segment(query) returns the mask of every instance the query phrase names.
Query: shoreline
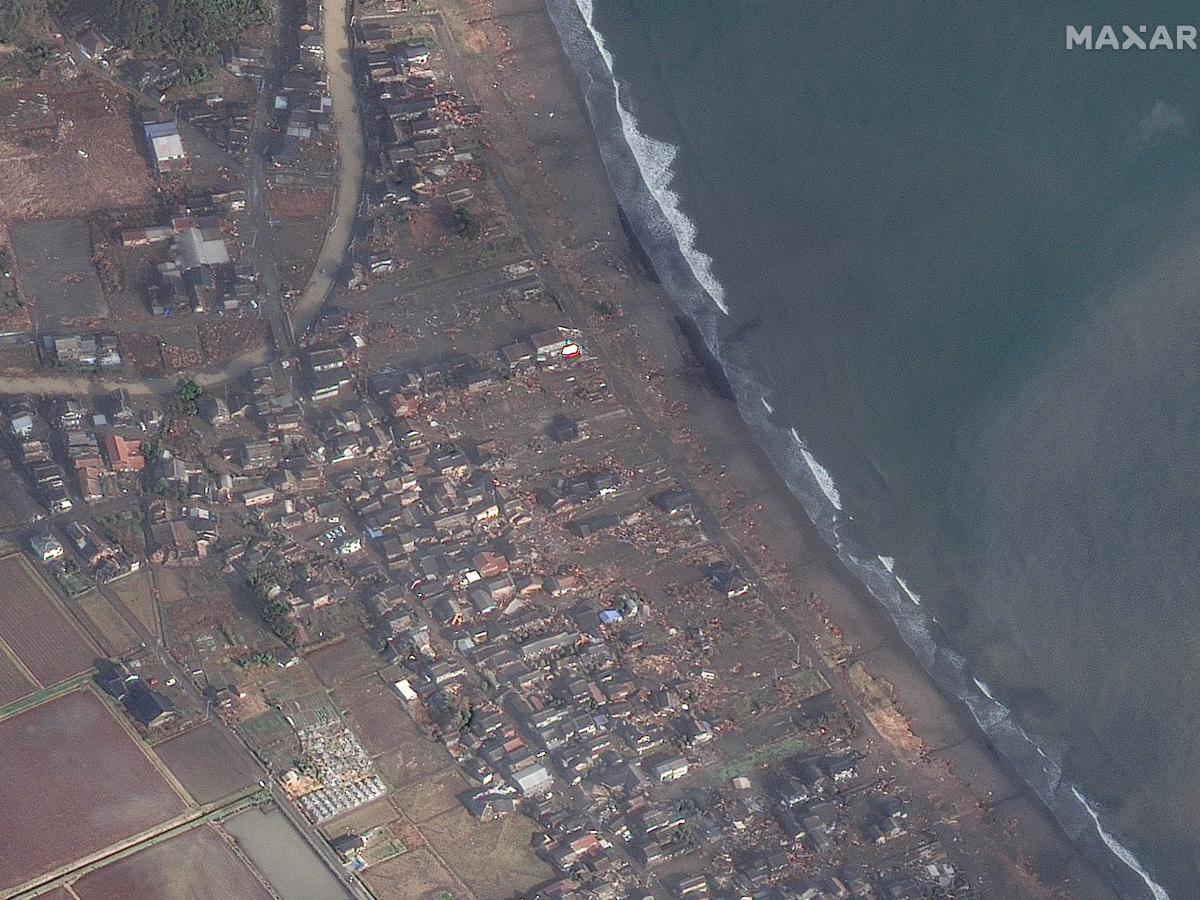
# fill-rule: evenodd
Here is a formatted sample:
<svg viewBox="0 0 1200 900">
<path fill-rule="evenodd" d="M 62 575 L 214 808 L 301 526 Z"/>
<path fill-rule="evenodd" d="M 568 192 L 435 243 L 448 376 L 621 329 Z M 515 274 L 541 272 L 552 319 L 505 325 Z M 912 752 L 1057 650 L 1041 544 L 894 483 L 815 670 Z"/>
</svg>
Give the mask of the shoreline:
<svg viewBox="0 0 1200 900">
<path fill-rule="evenodd" d="M 729 315 L 722 294 L 714 293 L 709 257 L 695 246 L 695 226 L 681 210 L 668 173 L 679 150 L 645 134 L 624 96 L 624 86 L 612 77 L 614 59 L 590 21 L 593 0 L 545 0 L 579 83 L 635 257 L 651 256 L 653 267 L 666 269 L 669 301 L 683 313 L 676 317 L 691 350 L 719 396 L 730 398 L 741 421 L 732 426 L 735 433 L 744 429 L 761 449 L 765 467 L 797 502 L 800 527 L 815 529 L 823 539 L 826 561 L 866 603 L 884 614 L 885 626 L 919 662 L 920 673 L 951 706 L 969 733 L 979 739 L 995 764 L 1027 794 L 1074 849 L 1083 854 L 1121 896 L 1166 900 L 1167 895 L 1128 848 L 1106 831 L 1097 812 L 1077 786 L 1063 778 L 1059 767 L 972 672 L 969 664 L 941 635 L 941 627 L 894 569 L 895 561 L 863 546 L 843 511 L 841 498 L 833 476 L 815 459 L 795 427 L 786 436 L 753 370 L 726 357 L 724 350 L 759 321 L 742 326 L 730 336 L 712 306 Z M 639 199 L 647 212 L 645 219 L 630 225 L 625 214 L 626 205 L 637 207 Z M 607 96 L 593 104 L 593 95 L 606 79 L 612 83 Z M 606 130 L 598 121 L 615 118 L 605 107 L 615 107 L 619 126 Z M 641 237 L 658 246 L 659 253 L 647 253 Z"/>
<path fill-rule="evenodd" d="M 622 315 L 609 320 L 583 309 L 584 318 L 624 373 L 646 372 L 644 404 L 666 433 L 676 428 L 694 471 L 712 474 L 715 493 L 739 497 L 726 518 L 755 520 L 746 530 L 761 542 L 761 558 L 751 560 L 769 584 L 772 561 L 782 566 L 782 580 L 816 598 L 805 614 L 787 613 L 819 646 L 832 644 L 817 623 L 827 615 L 857 662 L 890 686 L 920 745 L 907 766 L 916 782 L 967 816 L 974 807 L 978 834 L 985 840 L 1004 841 L 1016 870 L 1027 860 L 1045 888 L 1037 894 L 1102 898 L 1115 896 L 1037 799 L 987 741 L 961 702 L 947 697 L 923 669 L 882 606 L 844 565 L 821 535 L 731 400 L 696 371 L 711 375 L 715 359 L 697 351 L 703 325 L 688 336 L 668 289 L 637 273 L 647 253 L 630 234 L 601 161 L 592 120 L 586 115 L 581 91 L 547 11 L 539 5 L 498 2 L 487 21 L 472 17 L 480 3 L 458 0 L 465 15 L 453 26 L 485 37 L 498 62 L 491 78 L 484 58 L 468 58 L 472 87 L 490 113 L 489 131 L 498 133 L 494 146 L 538 233 L 556 238 L 545 241 L 551 257 L 579 298 L 617 296 Z M 1020 885 L 1021 896 L 1035 896 L 1034 886 L 984 863 L 992 887 Z M 598 271 L 589 249 L 596 242 L 608 253 L 608 271 Z M 680 406 L 658 416 L 652 409 L 657 394 L 665 407 Z M 1015 838 L 1006 826 L 1005 819 L 1017 820 Z"/>
</svg>

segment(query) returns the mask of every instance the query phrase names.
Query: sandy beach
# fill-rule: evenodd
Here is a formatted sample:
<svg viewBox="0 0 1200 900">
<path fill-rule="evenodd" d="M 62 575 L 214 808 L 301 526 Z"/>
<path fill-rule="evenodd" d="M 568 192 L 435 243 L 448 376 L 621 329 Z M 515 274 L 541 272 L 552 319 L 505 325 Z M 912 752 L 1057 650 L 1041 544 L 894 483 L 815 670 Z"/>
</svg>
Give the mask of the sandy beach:
<svg viewBox="0 0 1200 900">
<path fill-rule="evenodd" d="M 977 858 L 983 896 L 1113 898 L 1115 894 L 1061 832 L 1037 799 L 1004 768 L 966 712 L 939 693 L 878 606 L 836 561 L 749 432 L 733 404 L 714 389 L 676 321 L 677 310 L 661 288 L 644 274 L 625 236 L 580 93 L 553 26 L 540 0 L 455 0 L 444 7 L 460 65 L 469 75 L 471 91 L 485 109 L 489 140 L 509 188 L 550 261 L 564 274 L 569 288 L 560 299 L 568 315 L 602 339 L 605 353 L 628 377 L 642 406 L 671 439 L 678 458 L 714 508 L 723 510 L 722 524 L 773 591 L 780 624 L 808 637 L 872 707 L 871 724 L 905 762 L 895 775 L 935 800 L 954 829 L 942 838 Z"/>
</svg>

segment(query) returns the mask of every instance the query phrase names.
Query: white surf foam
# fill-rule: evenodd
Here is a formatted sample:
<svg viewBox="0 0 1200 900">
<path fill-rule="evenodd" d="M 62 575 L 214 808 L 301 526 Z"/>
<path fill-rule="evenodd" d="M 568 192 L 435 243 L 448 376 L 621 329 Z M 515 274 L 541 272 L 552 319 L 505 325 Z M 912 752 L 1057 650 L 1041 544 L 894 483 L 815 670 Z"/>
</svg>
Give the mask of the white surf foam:
<svg viewBox="0 0 1200 900">
<path fill-rule="evenodd" d="M 770 416 L 773 410 L 756 378 L 716 350 L 715 310 L 728 314 L 724 290 L 711 271 L 711 259 L 694 247 L 695 227 L 678 208 L 678 197 L 671 188 L 678 149 L 642 134 L 636 120 L 620 100 L 620 87 L 612 75 L 613 59 L 593 23 L 593 0 L 552 0 L 548 4 L 564 38 L 589 44 L 584 53 L 596 52 L 595 69 L 608 68 L 605 88 L 614 87 L 616 104 L 603 103 L 604 119 L 615 106 L 622 136 L 621 168 L 641 184 L 637 193 L 659 209 L 637 222 L 653 230 L 650 236 L 678 246 L 685 269 L 701 290 L 664 278 L 664 285 L 681 288 L 680 305 L 695 321 L 735 387 L 743 417 L 750 423 L 819 531 L 889 613 L 922 664 L 945 689 L 963 701 L 981 730 L 988 734 L 997 750 L 1026 775 L 1026 782 L 1051 809 L 1068 834 L 1075 836 L 1094 828 L 1107 850 L 1143 883 L 1155 900 L 1170 900 L 1168 895 L 1146 872 L 1130 851 L 1101 827 L 1099 819 L 1078 791 L 1062 778 L 1061 763 L 1046 753 L 1013 717 L 1009 709 L 992 698 L 985 684 L 972 685 L 965 660 L 949 646 L 940 643 L 930 630 L 938 621 L 921 606 L 919 597 L 894 573 L 895 559 L 868 553 L 860 557 L 853 536 L 843 532 L 842 499 L 832 476 L 812 455 L 795 427 L 785 431 L 757 410 L 760 403 Z M 556 18 L 563 8 L 573 8 L 580 18 L 570 14 L 570 22 Z M 600 83 L 593 72 L 585 73 L 592 84 Z M 713 303 L 703 303 L 702 291 Z M 808 476 L 801 473 L 800 456 Z M 1073 793 L 1060 790 L 1070 785 Z M 634 159 L 625 159 L 627 149 Z"/>
<path fill-rule="evenodd" d="M 921 597 L 911 589 L 906 583 L 901 576 L 893 573 L 899 586 L 914 604 L 918 606 L 922 605 Z"/>
<path fill-rule="evenodd" d="M 824 495 L 836 510 L 842 511 L 842 501 L 834 481 L 827 469 L 819 463 L 805 445 L 801 443 L 800 451 L 807 465 L 812 473 Z"/>
<path fill-rule="evenodd" d="M 1073 786 L 1072 792 L 1076 798 L 1083 806 L 1091 817 L 1098 833 L 1107 847 L 1142 879 L 1156 900 L 1170 900 L 1169 896 L 1165 889 L 1154 880 L 1130 851 L 1114 837 L 1105 830 L 1096 812 L 1081 793 Z"/>
<path fill-rule="evenodd" d="M 995 698 L 986 684 L 978 678 L 972 678 L 975 685 L 983 694 L 987 698 L 995 703 Z M 1037 748 L 1039 754 L 1045 756 L 1041 749 Z"/>
<path fill-rule="evenodd" d="M 696 247 L 697 228 L 691 219 L 681 211 L 679 195 L 670 187 L 675 177 L 673 165 L 679 151 L 676 146 L 653 138 L 642 132 L 636 119 L 622 100 L 622 85 L 613 77 L 617 109 L 625 139 L 633 154 L 645 184 L 674 233 L 681 252 L 697 281 L 723 314 L 730 314 L 725 299 L 725 290 L 712 271 L 713 258 Z M 576 4 L 611 75 L 614 71 L 613 58 L 594 22 L 593 0 L 576 0 Z"/>
</svg>

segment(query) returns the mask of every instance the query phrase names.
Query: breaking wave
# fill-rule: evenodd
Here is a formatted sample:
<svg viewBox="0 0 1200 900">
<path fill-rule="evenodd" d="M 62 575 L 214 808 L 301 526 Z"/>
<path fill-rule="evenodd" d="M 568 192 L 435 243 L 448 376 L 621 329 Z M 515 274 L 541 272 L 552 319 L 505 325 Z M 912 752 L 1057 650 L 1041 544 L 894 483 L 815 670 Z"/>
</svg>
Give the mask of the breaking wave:
<svg viewBox="0 0 1200 900">
<path fill-rule="evenodd" d="M 1072 787 L 1072 792 L 1090 815 L 1098 832 L 1108 848 L 1143 879 L 1156 900 L 1170 900 L 1169 896 L 1165 890 L 1152 879 L 1132 853 L 1106 831 L 1100 821 L 1099 816 L 1078 790 Z"/>
<path fill-rule="evenodd" d="M 689 264 L 695 278 L 722 313 L 729 315 L 724 288 L 712 272 L 712 258 L 696 247 L 697 226 L 680 210 L 678 194 L 670 187 L 675 177 L 673 166 L 679 151 L 678 147 L 645 135 L 622 95 L 623 87 L 614 76 L 613 58 L 594 23 L 593 0 L 577 0 L 577 7 L 606 66 L 613 86 L 615 103 L 625 140 L 631 151 L 647 190 L 657 203 L 663 219 L 670 225 L 680 252 Z"/>
<path fill-rule="evenodd" d="M 796 428 L 781 424 L 751 369 L 722 351 L 721 328 L 729 312 L 724 289 L 712 272 L 712 258 L 695 248 L 696 226 L 680 211 L 678 194 L 671 188 L 678 148 L 645 135 L 622 97 L 622 86 L 614 80 L 612 55 L 594 24 L 593 0 L 545 0 L 585 98 L 609 181 L 633 234 L 651 260 L 660 282 L 695 326 L 732 386 L 741 415 L 814 525 L 845 566 L 882 605 L 917 658 L 942 691 L 959 700 L 999 754 L 1033 790 L 1076 844 L 1109 875 L 1123 897 L 1171 900 L 1128 849 L 1104 829 L 1099 816 L 1076 786 L 1062 778 L 1062 753 L 1048 753 L 1015 720 L 1011 710 L 997 699 L 987 685 L 970 674 L 967 661 L 943 640 L 938 622 L 922 605 L 920 596 L 897 574 L 895 558 L 866 551 L 849 530 L 851 516 L 843 512 L 843 501 L 832 474 L 817 460 Z"/>
</svg>

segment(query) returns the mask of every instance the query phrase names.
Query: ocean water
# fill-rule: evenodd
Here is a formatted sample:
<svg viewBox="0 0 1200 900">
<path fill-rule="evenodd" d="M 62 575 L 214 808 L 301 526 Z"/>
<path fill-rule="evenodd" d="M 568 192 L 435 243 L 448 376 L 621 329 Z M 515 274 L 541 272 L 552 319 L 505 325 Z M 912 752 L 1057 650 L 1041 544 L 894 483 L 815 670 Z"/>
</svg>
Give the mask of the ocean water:
<svg viewBox="0 0 1200 900">
<path fill-rule="evenodd" d="M 1066 24 L 1185 24 L 1196 20 L 1196 7 L 1181 3 L 810 3 L 799 0 L 546 0 L 587 99 L 614 190 L 670 293 L 697 324 L 737 388 L 742 413 L 826 538 L 882 603 L 927 669 L 956 696 L 1072 835 L 1128 898 L 1200 898 L 1200 533 L 1200 52 L 1088 52 L 1064 49 Z"/>
</svg>

